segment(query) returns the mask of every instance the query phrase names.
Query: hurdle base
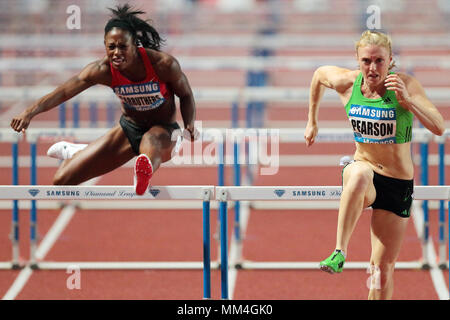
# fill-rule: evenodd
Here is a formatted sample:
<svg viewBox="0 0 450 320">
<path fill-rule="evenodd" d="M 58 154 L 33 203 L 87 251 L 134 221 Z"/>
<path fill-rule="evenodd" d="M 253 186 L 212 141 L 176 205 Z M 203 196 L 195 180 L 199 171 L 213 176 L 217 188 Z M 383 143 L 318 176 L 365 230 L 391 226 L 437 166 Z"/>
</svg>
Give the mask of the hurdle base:
<svg viewBox="0 0 450 320">
<path fill-rule="evenodd" d="M 0 262 L 0 269 L 12 269 L 13 265 L 11 262 Z"/>
<path fill-rule="evenodd" d="M 235 263 L 234 266 L 235 269 L 239 270 L 243 269 L 242 262 L 238 262 L 240 263 Z"/>
<path fill-rule="evenodd" d="M 74 267 L 85 270 L 141 270 L 154 269 L 167 270 L 176 269 L 199 270 L 203 269 L 203 262 L 172 262 L 174 261 L 166 262 L 53 262 L 41 261 L 29 266 L 34 270 L 65 270 L 69 268 L 74 268 Z M 211 261 L 211 269 L 217 268 L 217 263 Z"/>
<path fill-rule="evenodd" d="M 15 262 L 4 261 L 6 262 L 0 262 L 0 270 L 5 270 L 10 269 L 15 270 L 19 270 L 25 267 L 22 264 Z"/>
<path fill-rule="evenodd" d="M 315 270 L 319 270 L 319 261 L 315 262 L 264 262 L 244 261 L 240 263 L 240 269 L 244 270 L 255 269 L 262 269 L 260 270 L 269 269 L 286 269 Z M 418 261 L 408 261 L 404 262 L 397 262 L 394 269 L 422 269 L 422 264 Z M 357 262 L 351 261 L 345 263 L 344 269 L 363 270 L 368 270 L 370 263 L 368 262 Z"/>
<path fill-rule="evenodd" d="M 19 270 L 24 268 L 24 266 L 18 263 L 12 263 L 11 268 L 11 269 L 15 270 Z"/>
<path fill-rule="evenodd" d="M 32 263 L 28 266 L 33 270 L 39 270 L 40 268 L 38 264 L 39 263 Z"/>
<path fill-rule="evenodd" d="M 430 270 L 431 268 L 430 264 L 428 263 L 424 263 L 421 265 L 421 269 L 424 270 Z"/>
<path fill-rule="evenodd" d="M 448 270 L 448 266 L 447 263 L 442 263 L 438 265 L 439 269 L 444 270 Z"/>
</svg>

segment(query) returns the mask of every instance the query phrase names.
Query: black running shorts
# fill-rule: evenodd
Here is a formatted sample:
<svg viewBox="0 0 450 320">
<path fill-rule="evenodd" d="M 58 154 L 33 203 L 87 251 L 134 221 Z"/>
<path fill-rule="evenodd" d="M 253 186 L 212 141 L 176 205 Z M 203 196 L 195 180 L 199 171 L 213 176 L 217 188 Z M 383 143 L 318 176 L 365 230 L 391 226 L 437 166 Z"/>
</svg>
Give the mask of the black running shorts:
<svg viewBox="0 0 450 320">
<path fill-rule="evenodd" d="M 373 209 L 382 209 L 390 211 L 401 217 L 408 218 L 410 215 L 410 211 L 413 199 L 413 195 L 414 183 L 413 179 L 409 180 L 398 179 L 381 175 L 375 172 L 374 173 L 373 181 L 376 191 L 376 198 L 373 204 L 371 205 Z"/>
<path fill-rule="evenodd" d="M 140 127 L 133 123 L 128 120 L 122 115 L 119 122 L 123 130 L 129 141 L 134 152 L 138 155 L 140 154 L 139 149 L 141 141 L 143 136 L 151 127 Z M 170 136 L 174 130 L 181 129 L 177 122 L 169 124 L 157 124 L 162 127 L 168 131 Z"/>
<path fill-rule="evenodd" d="M 384 176 L 374 172 L 373 182 L 376 192 L 376 199 L 370 206 L 374 209 L 381 209 L 390 211 L 401 217 L 407 218 L 409 217 L 413 198 L 412 198 L 414 186 L 414 180 L 405 180 Z M 352 161 L 345 165 L 342 171 L 342 175 L 346 166 L 355 161 Z"/>
</svg>

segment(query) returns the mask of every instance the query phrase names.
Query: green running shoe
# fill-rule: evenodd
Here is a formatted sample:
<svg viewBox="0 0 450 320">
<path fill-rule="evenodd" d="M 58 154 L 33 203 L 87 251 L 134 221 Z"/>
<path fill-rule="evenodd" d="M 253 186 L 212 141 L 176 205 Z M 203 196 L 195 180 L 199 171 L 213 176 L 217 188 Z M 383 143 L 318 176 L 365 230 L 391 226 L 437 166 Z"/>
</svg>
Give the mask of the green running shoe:
<svg viewBox="0 0 450 320">
<path fill-rule="evenodd" d="M 320 262 L 320 269 L 327 272 L 331 274 L 337 273 L 341 273 L 343 271 L 343 267 L 345 262 L 345 257 L 342 251 L 340 250 L 335 250 L 328 258 Z"/>
</svg>

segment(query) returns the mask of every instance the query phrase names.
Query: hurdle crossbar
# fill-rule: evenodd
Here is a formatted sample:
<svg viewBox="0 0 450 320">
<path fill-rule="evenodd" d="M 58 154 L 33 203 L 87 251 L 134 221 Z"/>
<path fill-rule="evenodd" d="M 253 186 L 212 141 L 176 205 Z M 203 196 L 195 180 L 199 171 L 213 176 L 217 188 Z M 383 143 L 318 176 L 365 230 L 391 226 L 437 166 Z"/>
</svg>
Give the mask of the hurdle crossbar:
<svg viewBox="0 0 450 320">
<path fill-rule="evenodd" d="M 133 186 L 66 186 L 44 185 L 40 186 L 32 185 L 21 185 L 19 186 L 0 186 L 0 199 L 35 200 L 90 200 L 94 199 L 101 200 L 128 200 L 132 199 L 149 200 L 203 200 L 206 192 L 210 193 L 212 198 L 214 191 L 214 186 L 153 186 L 142 196 L 136 195 L 135 191 Z"/>
<path fill-rule="evenodd" d="M 220 237 L 220 247 L 221 252 L 228 252 L 228 243 L 226 230 L 227 220 L 227 201 L 234 201 L 273 200 L 284 201 L 313 200 L 333 200 L 340 199 L 342 188 L 341 186 L 229 186 L 223 187 L 216 187 L 216 200 L 220 201 L 219 208 L 219 212 L 221 228 Z M 221 255 L 221 275 L 222 299 L 228 299 L 228 271 L 230 266 L 241 269 L 317 269 L 320 262 L 264 262 L 242 261 L 238 257 L 236 265 L 229 266 L 227 256 L 224 254 Z M 415 186 L 413 197 L 416 200 L 445 200 L 450 201 L 450 186 Z M 418 261 L 409 261 L 407 262 L 396 262 L 396 269 L 420 269 L 423 265 Z M 367 269 L 369 262 L 354 262 L 350 261 L 346 263 L 346 268 L 351 269 Z"/>
<path fill-rule="evenodd" d="M 339 199 L 343 188 L 340 186 L 257 186 L 226 186 L 226 187 L 216 187 L 216 193 L 217 201 L 220 194 L 226 195 L 227 201 L 256 200 L 335 200 Z M 415 186 L 413 197 L 416 200 L 450 200 L 450 186 Z"/>
<path fill-rule="evenodd" d="M 217 267 L 217 263 L 211 263 L 210 256 L 210 202 L 214 197 L 214 186 L 201 185 L 197 186 L 152 186 L 142 197 L 135 194 L 134 186 L 52 186 L 22 185 L 20 186 L 0 186 L 0 199 L 29 200 L 35 201 L 40 200 L 89 200 L 93 199 L 112 200 L 130 199 L 153 200 L 201 200 L 203 204 L 203 262 L 188 262 L 184 261 L 178 262 L 58 262 L 40 261 L 36 260 L 37 237 L 37 220 L 30 220 L 31 228 L 30 237 L 31 249 L 30 268 L 35 269 L 65 269 L 74 265 L 82 269 L 203 269 L 204 287 L 204 299 L 211 299 L 210 278 L 210 270 Z M 2 263 L 0 267 L 10 268 L 12 264 Z M 149 202 L 148 209 L 152 208 Z"/>
</svg>

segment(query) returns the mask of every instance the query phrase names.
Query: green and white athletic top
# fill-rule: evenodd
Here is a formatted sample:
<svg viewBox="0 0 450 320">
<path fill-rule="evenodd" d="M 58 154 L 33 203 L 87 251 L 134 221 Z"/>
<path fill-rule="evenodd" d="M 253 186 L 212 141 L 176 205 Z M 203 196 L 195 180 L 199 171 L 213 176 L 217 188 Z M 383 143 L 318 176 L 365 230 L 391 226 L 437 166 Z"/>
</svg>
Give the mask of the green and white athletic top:
<svg viewBox="0 0 450 320">
<path fill-rule="evenodd" d="M 362 143 L 395 144 L 410 142 L 412 137 L 413 114 L 402 107 L 396 99 L 395 91 L 387 90 L 383 97 L 376 99 L 371 99 L 364 97 L 361 91 L 362 73 L 360 73 L 353 84 L 352 95 L 345 108 L 348 117 L 354 132 L 355 141 Z"/>
</svg>

